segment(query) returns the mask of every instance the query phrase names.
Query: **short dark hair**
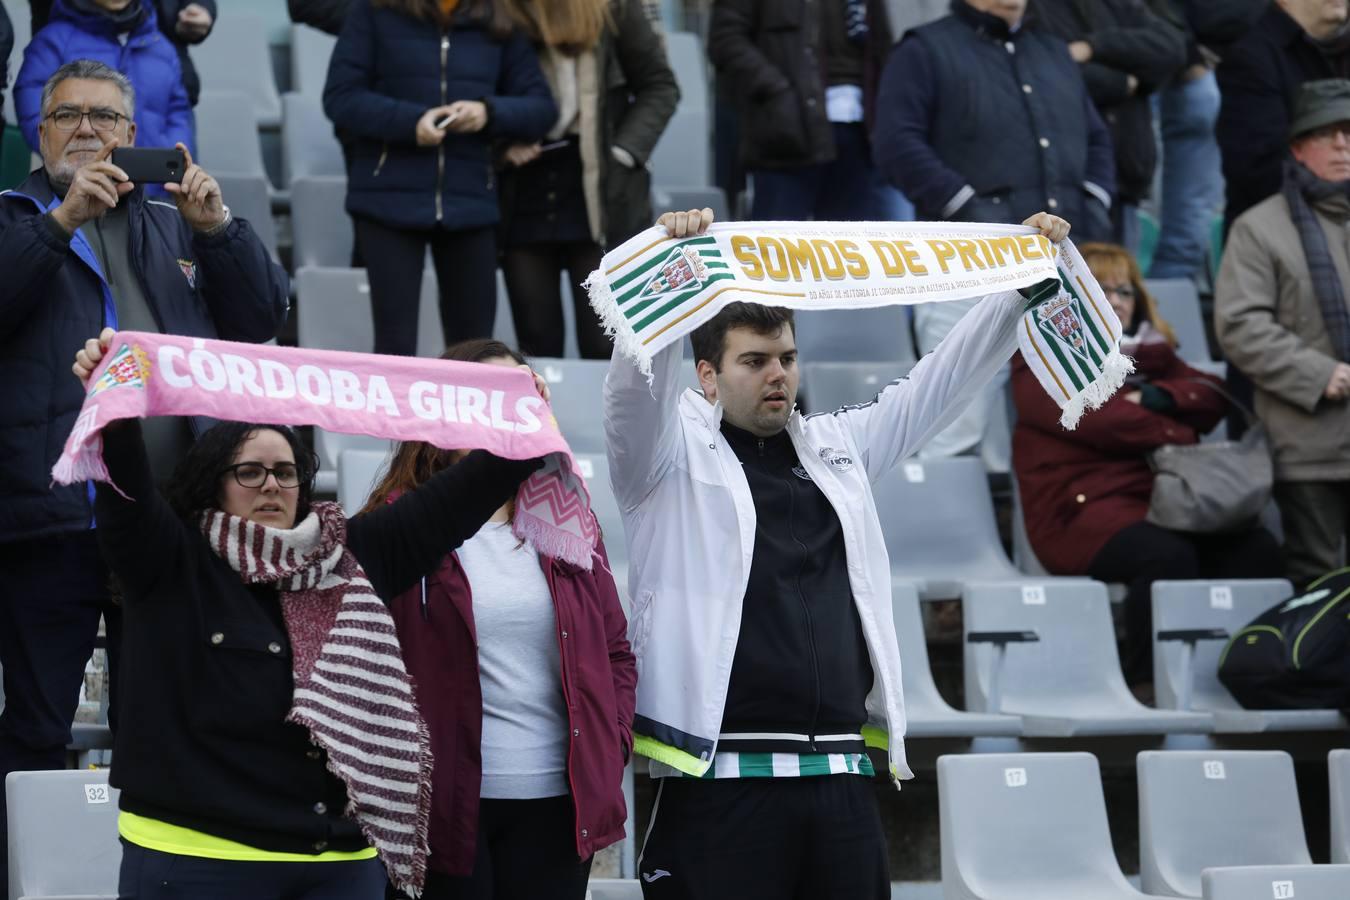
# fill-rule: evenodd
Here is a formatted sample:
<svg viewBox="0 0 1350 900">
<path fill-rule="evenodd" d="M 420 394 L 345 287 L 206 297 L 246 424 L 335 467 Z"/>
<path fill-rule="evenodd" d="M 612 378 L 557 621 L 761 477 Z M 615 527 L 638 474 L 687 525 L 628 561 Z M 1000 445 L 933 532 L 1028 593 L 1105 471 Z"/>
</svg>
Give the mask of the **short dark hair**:
<svg viewBox="0 0 1350 900">
<path fill-rule="evenodd" d="M 715 371 L 720 372 L 722 355 L 725 351 L 725 339 L 727 331 L 737 328 L 746 328 L 762 336 L 777 337 L 785 326 L 791 329 L 795 338 L 794 314 L 791 309 L 744 302 L 732 302 L 711 319 L 693 331 L 691 335 L 695 362 L 706 360 L 712 364 Z"/>
<path fill-rule="evenodd" d="M 271 430 L 281 434 L 291 447 L 299 473 L 299 481 L 296 517 L 297 523 L 308 515 L 314 477 L 318 467 L 318 458 L 306 448 L 297 432 L 286 425 L 233 422 L 219 422 L 201 435 L 177 466 L 165 489 L 166 500 L 175 513 L 186 522 L 195 526 L 202 513 L 219 506 L 221 472 L 231 465 L 240 446 L 258 431 Z"/>
</svg>

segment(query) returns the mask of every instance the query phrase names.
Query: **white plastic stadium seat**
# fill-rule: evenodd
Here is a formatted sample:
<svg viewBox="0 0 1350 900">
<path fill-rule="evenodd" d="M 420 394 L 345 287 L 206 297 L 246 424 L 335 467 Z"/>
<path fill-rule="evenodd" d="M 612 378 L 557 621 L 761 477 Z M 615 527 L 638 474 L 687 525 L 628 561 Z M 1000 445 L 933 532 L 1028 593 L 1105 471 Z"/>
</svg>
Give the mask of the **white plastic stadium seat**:
<svg viewBox="0 0 1350 900">
<path fill-rule="evenodd" d="M 894 380 L 904 377 L 912 367 L 912 363 L 887 361 L 873 362 L 807 362 L 802 365 L 802 392 L 810 412 L 830 412 L 843 406 L 868 402 Z"/>
<path fill-rule="evenodd" d="M 940 695 L 931 672 L 918 594 L 913 585 L 904 583 L 892 583 L 892 606 L 902 665 L 903 694 L 906 708 L 906 738 L 1009 736 L 1021 735 L 1021 720 L 1014 716 L 985 713 L 974 713 L 953 709 Z"/>
<path fill-rule="evenodd" d="M 1098 582 L 1059 580 L 1039 584 L 967 583 L 963 598 L 965 699 L 969 709 L 1022 716 L 1025 735 L 1061 737 L 1126 734 L 1206 733 L 1212 730 L 1213 718 L 1204 713 L 1149 709 L 1138 702 L 1126 686 L 1119 663 L 1106 586 Z"/>
<path fill-rule="evenodd" d="M 634 879 L 598 879 L 591 879 L 588 885 L 587 897 L 591 900 L 642 900 L 643 895 L 640 883 Z"/>
<path fill-rule="evenodd" d="M 893 361 L 913 365 L 917 360 L 910 327 L 909 313 L 904 306 L 884 306 L 861 309 L 830 309 L 798 311 L 794 317 L 796 343 L 802 364 L 835 361 Z"/>
<path fill-rule="evenodd" d="M 282 179 L 287 184 L 297 177 L 314 176 L 331 176 L 344 177 L 346 173 L 341 147 L 334 134 L 332 124 L 324 115 L 320 101 L 317 97 L 288 91 L 283 97 L 282 148 Z"/>
<path fill-rule="evenodd" d="M 232 215 L 248 221 L 274 260 L 278 257 L 275 221 L 272 216 L 270 190 L 265 177 L 258 175 L 240 175 L 220 174 L 214 176 L 219 184 L 224 202 L 230 207 Z"/>
<path fill-rule="evenodd" d="M 1121 872 L 1111 842 L 1097 758 L 1082 752 L 945 755 L 938 758 L 942 882 L 945 900 L 1139 900 L 1147 896 L 1132 888 Z"/>
<path fill-rule="evenodd" d="M 1284 751 L 1202 751 L 1145 751 L 1137 756 L 1140 821 L 1140 882 L 1145 891 L 1168 896 L 1201 897 L 1201 871 L 1213 867 L 1245 865 L 1310 865 L 1292 759 Z"/>
<path fill-rule="evenodd" d="M 196 110 L 196 160 L 214 176 L 225 175 L 267 177 L 258 133 L 256 113 L 249 96 L 241 92 L 212 89 L 201 92 Z"/>
<path fill-rule="evenodd" d="M 1188 362 L 1207 362 L 1211 359 L 1198 292 L 1194 282 L 1188 278 L 1176 279 L 1159 279 L 1146 281 L 1146 288 L 1156 301 L 1161 315 L 1172 327 L 1178 340 L 1177 353 Z"/>
<path fill-rule="evenodd" d="M 1307 900 L 1344 900 L 1350 896 L 1350 865 L 1310 865 L 1306 866 L 1260 866 L 1207 869 L 1203 876 L 1203 900 Z"/>
<path fill-rule="evenodd" d="M 117 827 L 119 792 L 108 785 L 108 770 L 84 770 L 13 772 L 6 777 L 8 833 L 9 897 L 18 900 L 109 900 L 116 897 L 122 853 Z"/>
<path fill-rule="evenodd" d="M 1216 677 L 1220 659 L 1230 637 L 1271 606 L 1295 595 L 1292 585 L 1283 578 L 1240 581 L 1158 581 L 1153 584 L 1152 595 L 1154 632 L 1154 681 L 1158 707 L 1168 709 L 1189 709 L 1213 713 L 1216 733 L 1238 733 L 1345 729 L 1346 721 L 1339 711 L 1331 709 L 1249 710 L 1243 708 Z"/>
<path fill-rule="evenodd" d="M 550 385 L 552 409 L 562 432 L 574 452 L 600 454 L 605 452 L 602 412 L 602 395 L 604 380 L 610 364 L 607 360 L 561 359 L 539 357 L 531 360 L 531 365 Z"/>
<path fill-rule="evenodd" d="M 200 76 L 202 84 L 212 90 L 230 90 L 242 92 L 250 98 L 259 126 L 275 129 L 280 123 L 280 99 L 276 89 L 265 22 L 258 17 L 233 11 L 214 22 L 210 39 L 189 48 L 189 53 Z"/>
<path fill-rule="evenodd" d="M 342 449 L 338 461 L 337 499 L 348 517 L 354 516 L 364 506 L 377 482 L 384 474 L 390 457 L 388 452 L 360 449 Z"/>
<path fill-rule="evenodd" d="M 666 45 L 669 61 L 680 90 L 680 99 L 674 114 L 668 123 L 649 160 L 654 185 L 687 188 L 708 186 L 711 182 L 711 153 L 709 140 L 711 119 L 708 65 L 700 38 L 691 32 L 671 32 L 666 35 Z"/>
<path fill-rule="evenodd" d="M 345 209 L 346 178 L 341 176 L 294 177 L 290 184 L 294 266 L 298 268 L 306 266 L 340 267 L 350 265 L 353 242 L 353 227 L 351 219 Z"/>
<path fill-rule="evenodd" d="M 330 58 L 337 38 L 318 29 L 304 25 L 291 25 L 291 89 L 317 99 L 321 98 L 326 81 Z"/>
<path fill-rule="evenodd" d="M 1331 853 L 1330 858 L 1333 863 L 1350 863 L 1350 749 L 1333 749 L 1329 755 L 1330 818 Z"/>
</svg>

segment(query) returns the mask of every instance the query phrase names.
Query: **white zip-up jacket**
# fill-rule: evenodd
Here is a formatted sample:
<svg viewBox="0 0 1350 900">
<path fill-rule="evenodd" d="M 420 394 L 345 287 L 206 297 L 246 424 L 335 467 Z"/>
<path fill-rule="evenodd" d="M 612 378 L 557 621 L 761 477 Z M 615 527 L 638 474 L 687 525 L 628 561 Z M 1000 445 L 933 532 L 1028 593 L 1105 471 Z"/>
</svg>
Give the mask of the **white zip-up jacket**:
<svg viewBox="0 0 1350 900">
<path fill-rule="evenodd" d="M 756 509 L 740 462 L 720 431 L 722 405 L 709 403 L 699 391 L 679 389 L 684 341 L 677 341 L 654 356 L 652 384 L 616 350 L 604 387 L 604 421 L 612 485 L 622 512 L 629 550 L 630 640 L 638 671 L 634 750 L 691 775 L 703 775 L 716 752 L 750 570 L 756 530 Z M 907 377 L 891 383 L 870 402 L 808 417 L 794 411 L 786 427 L 801 463 L 839 516 L 845 542 L 849 580 L 876 679 L 867 700 L 868 722 L 861 732 L 869 745 L 888 749 L 892 780 L 912 778 L 903 747 L 905 719 L 899 655 L 891 604 L 890 563 L 870 486 L 954 419 L 974 394 L 1011 356 L 1026 299 L 1015 291 L 986 296 Z"/>
</svg>

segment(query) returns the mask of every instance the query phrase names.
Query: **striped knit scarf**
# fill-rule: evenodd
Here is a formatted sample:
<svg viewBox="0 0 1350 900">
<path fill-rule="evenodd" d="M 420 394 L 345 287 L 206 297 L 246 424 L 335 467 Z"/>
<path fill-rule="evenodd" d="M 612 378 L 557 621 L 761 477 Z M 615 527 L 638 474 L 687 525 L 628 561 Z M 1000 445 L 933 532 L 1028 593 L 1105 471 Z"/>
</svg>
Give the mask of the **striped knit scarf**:
<svg viewBox="0 0 1350 900">
<path fill-rule="evenodd" d="M 346 521 L 337 503 L 312 503 L 311 513 L 291 530 L 271 528 L 214 509 L 203 515 L 202 529 L 213 550 L 249 584 L 276 584 L 292 650 L 294 681 L 293 706 L 286 720 L 306 726 L 315 745 L 326 751 L 329 770 L 346 784 L 349 800 L 345 814 L 354 818 L 383 860 L 393 884 L 417 896 L 426 873 L 432 763 L 428 731 L 417 709 L 412 682 L 404 665 L 392 618 L 346 545 Z"/>
</svg>

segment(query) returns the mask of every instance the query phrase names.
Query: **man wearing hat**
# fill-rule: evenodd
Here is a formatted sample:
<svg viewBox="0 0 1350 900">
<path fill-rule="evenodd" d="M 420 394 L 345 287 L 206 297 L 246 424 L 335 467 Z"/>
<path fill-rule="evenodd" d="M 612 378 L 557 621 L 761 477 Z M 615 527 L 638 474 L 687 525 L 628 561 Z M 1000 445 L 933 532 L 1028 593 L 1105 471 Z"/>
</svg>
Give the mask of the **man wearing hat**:
<svg viewBox="0 0 1350 900">
<path fill-rule="evenodd" d="M 1300 585 L 1344 563 L 1341 550 L 1350 520 L 1350 323 L 1346 286 L 1350 277 L 1350 80 L 1328 79 L 1303 83 L 1295 102 L 1281 190 L 1242 214 L 1233 225 L 1216 284 L 1215 321 L 1218 338 L 1229 360 L 1250 376 L 1256 388 L 1255 412 L 1269 432 L 1274 455 L 1276 496 L 1285 535 L 1288 576 Z"/>
</svg>

